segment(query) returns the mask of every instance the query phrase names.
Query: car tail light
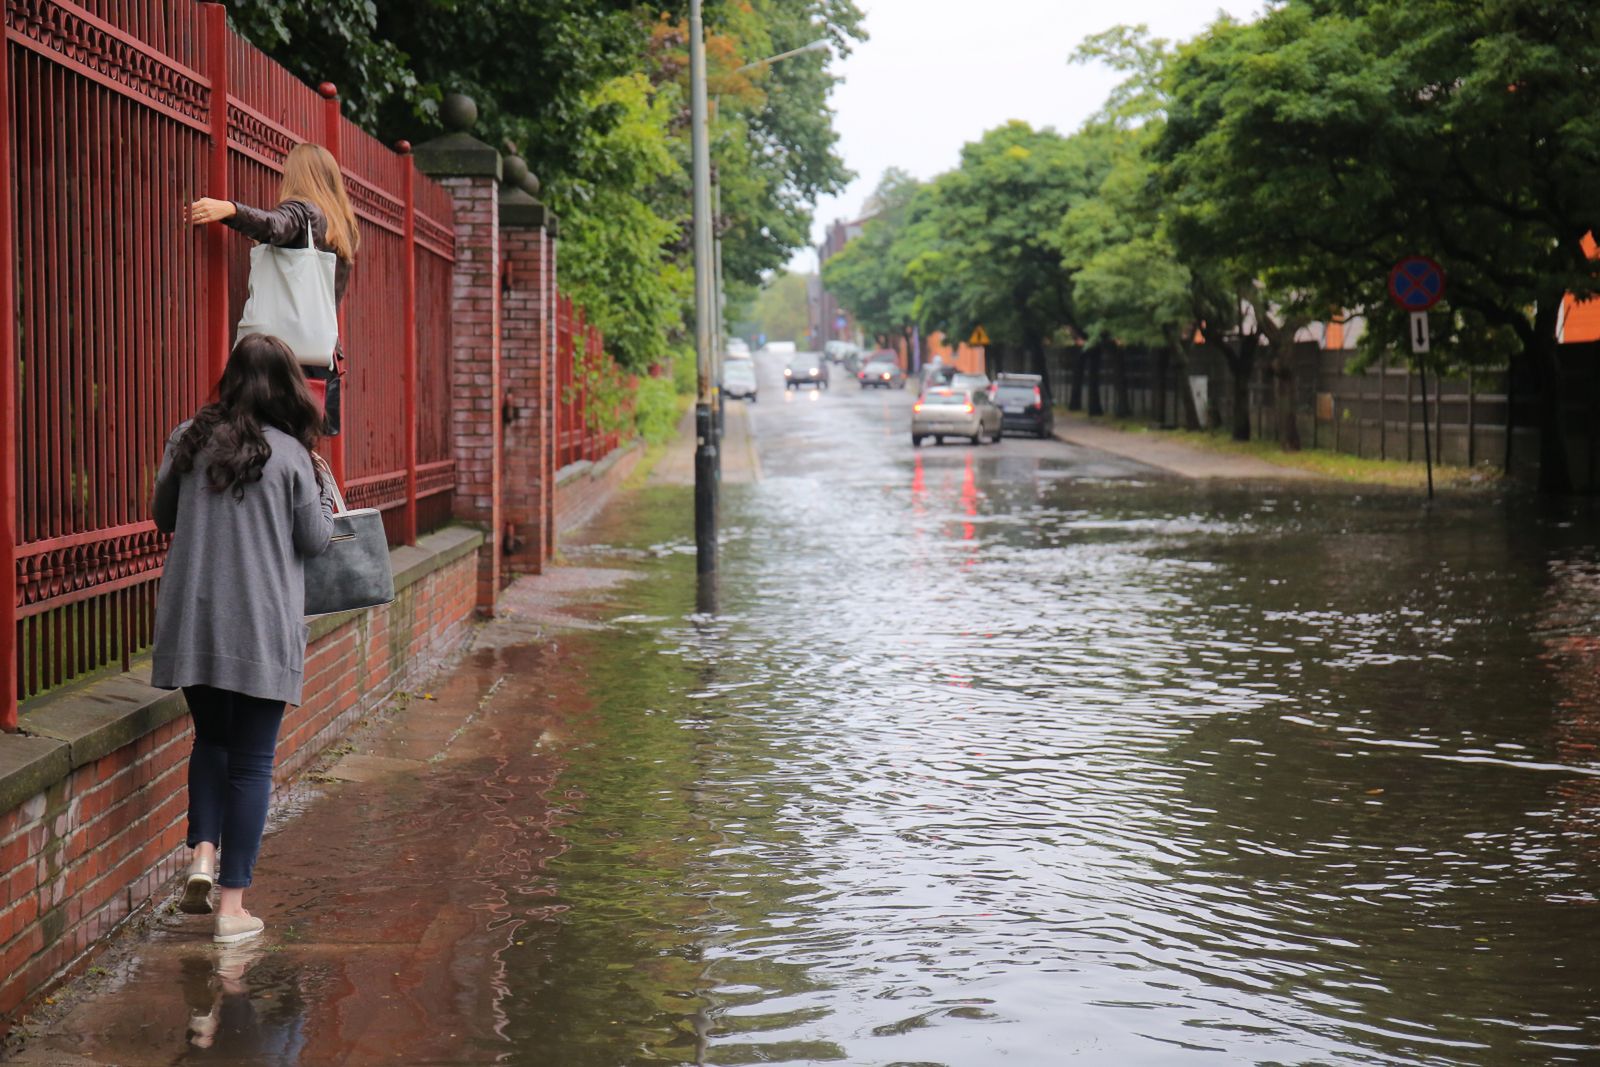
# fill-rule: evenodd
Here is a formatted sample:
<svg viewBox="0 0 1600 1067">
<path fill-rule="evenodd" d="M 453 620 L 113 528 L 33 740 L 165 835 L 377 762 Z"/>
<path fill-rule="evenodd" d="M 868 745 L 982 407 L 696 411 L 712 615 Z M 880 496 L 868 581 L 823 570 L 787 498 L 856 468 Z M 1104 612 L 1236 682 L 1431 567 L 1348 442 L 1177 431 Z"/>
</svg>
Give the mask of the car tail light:
<svg viewBox="0 0 1600 1067">
<path fill-rule="evenodd" d="M 783 373 L 787 377 L 792 375 L 792 370 L 788 368 L 785 368 Z"/>
<path fill-rule="evenodd" d="M 963 405 L 963 413 L 971 413 L 975 410 L 973 406 L 969 401 Z"/>
<path fill-rule="evenodd" d="M 885 372 L 880 375 L 883 380 L 888 380 L 891 378 L 891 374 L 889 372 Z"/>
<path fill-rule="evenodd" d="M 1041 390 L 1037 385 L 1033 390 L 1034 405 L 1042 407 L 1042 395 Z"/>
<path fill-rule="evenodd" d="M 920 413 L 923 409 L 923 403 L 919 401 L 913 405 L 913 411 Z"/>
</svg>

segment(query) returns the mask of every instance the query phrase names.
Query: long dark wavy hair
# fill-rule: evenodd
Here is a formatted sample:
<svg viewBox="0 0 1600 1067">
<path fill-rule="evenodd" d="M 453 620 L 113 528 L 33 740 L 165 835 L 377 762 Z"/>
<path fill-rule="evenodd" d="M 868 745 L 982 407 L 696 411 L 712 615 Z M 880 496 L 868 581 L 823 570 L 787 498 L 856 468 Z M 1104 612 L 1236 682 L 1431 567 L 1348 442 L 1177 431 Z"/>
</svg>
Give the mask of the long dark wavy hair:
<svg viewBox="0 0 1600 1067">
<path fill-rule="evenodd" d="M 290 348 L 276 337 L 257 334 L 241 338 L 232 351 L 218 386 L 218 400 L 200 409 L 174 449 L 173 466 L 179 472 L 191 472 L 202 452 L 210 448 L 205 476 L 210 489 L 217 492 L 231 491 L 235 499 L 242 499 L 246 485 L 259 481 L 272 450 L 262 429 L 269 425 L 298 440 L 309 452 L 315 449 L 323 419 L 306 385 L 305 378 Z M 321 468 L 315 468 L 319 487 L 322 481 Z"/>
</svg>

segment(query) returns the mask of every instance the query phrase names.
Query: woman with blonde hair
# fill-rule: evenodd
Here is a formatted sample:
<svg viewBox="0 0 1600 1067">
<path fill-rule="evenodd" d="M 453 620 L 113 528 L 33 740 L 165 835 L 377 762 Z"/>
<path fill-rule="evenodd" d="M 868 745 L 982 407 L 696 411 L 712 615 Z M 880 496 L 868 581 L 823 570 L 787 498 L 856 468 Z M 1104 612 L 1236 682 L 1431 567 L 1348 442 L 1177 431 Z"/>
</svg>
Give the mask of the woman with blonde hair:
<svg viewBox="0 0 1600 1067">
<path fill-rule="evenodd" d="M 233 201 L 201 197 L 188 207 L 188 219 L 195 225 L 218 221 L 255 241 L 283 247 L 304 247 L 308 227 L 316 248 L 336 254 L 335 299 L 341 305 L 359 246 L 359 232 L 338 164 L 324 147 L 309 142 L 296 145 L 286 157 L 277 206 L 268 210 Z M 343 371 L 342 341 L 331 369 L 304 367 L 307 378 L 326 381 L 326 433 L 333 436 L 339 432 L 339 397 L 338 380 Z"/>
</svg>

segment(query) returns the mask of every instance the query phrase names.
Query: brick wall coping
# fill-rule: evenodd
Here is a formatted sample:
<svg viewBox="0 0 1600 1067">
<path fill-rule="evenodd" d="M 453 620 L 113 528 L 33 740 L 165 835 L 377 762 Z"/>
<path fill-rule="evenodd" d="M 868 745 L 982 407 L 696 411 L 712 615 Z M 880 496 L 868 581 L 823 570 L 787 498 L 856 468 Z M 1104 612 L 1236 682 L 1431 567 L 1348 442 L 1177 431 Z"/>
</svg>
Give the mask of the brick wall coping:
<svg viewBox="0 0 1600 1067">
<path fill-rule="evenodd" d="M 640 438 L 619 445 L 599 461 L 578 460 L 563 467 L 555 473 L 555 484 L 559 488 L 585 475 L 597 479 L 603 477 L 609 469 L 642 443 Z"/>
<path fill-rule="evenodd" d="M 25 705 L 19 722 L 21 733 L 0 735 L 0 812 L 9 811 L 69 775 L 71 771 L 128 745 L 188 711 L 182 693 L 150 687 L 148 658 L 130 671 L 65 688 Z M 397 592 L 474 551 L 482 544 L 485 535 L 477 529 L 455 526 L 421 537 L 417 545 L 390 549 Z M 310 625 L 312 642 L 347 622 L 355 611 L 315 618 Z"/>
</svg>

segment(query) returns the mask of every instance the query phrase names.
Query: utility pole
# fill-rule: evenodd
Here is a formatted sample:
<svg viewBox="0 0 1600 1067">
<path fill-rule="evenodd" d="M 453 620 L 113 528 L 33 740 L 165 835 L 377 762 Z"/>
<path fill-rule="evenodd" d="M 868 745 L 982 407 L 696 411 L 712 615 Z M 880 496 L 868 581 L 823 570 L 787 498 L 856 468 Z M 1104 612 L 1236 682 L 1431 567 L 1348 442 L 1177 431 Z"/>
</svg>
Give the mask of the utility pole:
<svg viewBox="0 0 1600 1067">
<path fill-rule="evenodd" d="M 693 204 L 697 375 L 695 479 L 695 526 L 699 611 L 707 612 L 716 610 L 717 539 L 716 508 L 718 453 L 713 411 L 714 342 L 713 323 L 714 308 L 709 141 L 706 72 L 701 0 L 690 0 L 690 50 Z"/>
</svg>

